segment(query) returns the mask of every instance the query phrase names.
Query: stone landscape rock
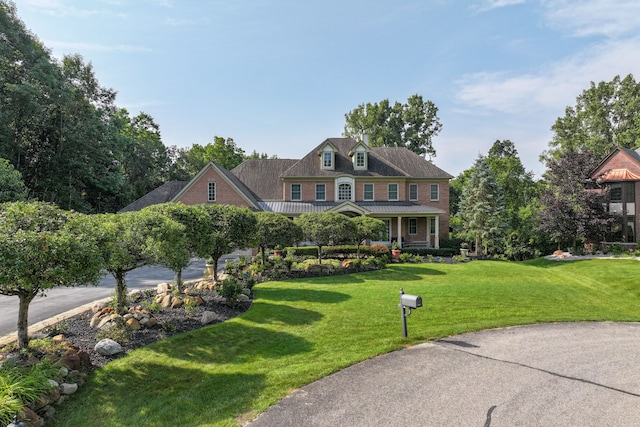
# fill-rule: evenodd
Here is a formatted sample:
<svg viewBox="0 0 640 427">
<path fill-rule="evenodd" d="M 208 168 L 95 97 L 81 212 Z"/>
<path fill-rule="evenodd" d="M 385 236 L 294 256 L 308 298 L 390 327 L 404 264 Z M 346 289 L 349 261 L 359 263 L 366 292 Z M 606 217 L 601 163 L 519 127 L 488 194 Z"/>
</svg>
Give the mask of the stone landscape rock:
<svg viewBox="0 0 640 427">
<path fill-rule="evenodd" d="M 105 356 L 109 356 L 117 354 L 123 351 L 122 346 L 115 341 L 107 338 L 101 340 L 95 345 L 94 350 L 100 354 Z"/>
<path fill-rule="evenodd" d="M 78 390 L 78 384 L 74 383 L 64 383 L 60 385 L 60 392 L 64 395 L 70 395 L 74 393 Z"/>
<path fill-rule="evenodd" d="M 159 283 L 156 288 L 156 292 L 159 294 L 162 294 L 170 292 L 172 288 L 171 284 L 167 283 Z"/>
<path fill-rule="evenodd" d="M 218 319 L 218 315 L 214 312 L 208 311 L 204 311 L 201 316 L 201 323 L 206 324 L 212 323 Z"/>
</svg>

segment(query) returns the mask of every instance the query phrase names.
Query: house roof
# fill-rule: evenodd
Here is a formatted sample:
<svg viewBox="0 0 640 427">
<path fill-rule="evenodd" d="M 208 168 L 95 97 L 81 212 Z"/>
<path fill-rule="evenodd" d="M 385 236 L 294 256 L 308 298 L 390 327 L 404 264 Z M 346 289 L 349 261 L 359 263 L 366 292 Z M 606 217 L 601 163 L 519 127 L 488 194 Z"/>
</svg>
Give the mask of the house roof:
<svg viewBox="0 0 640 427">
<path fill-rule="evenodd" d="M 354 210 L 358 210 L 367 214 L 387 214 L 391 215 L 404 214 L 414 214 L 418 215 L 431 214 L 446 214 L 444 210 L 429 206 L 420 205 L 409 202 L 293 202 L 271 201 L 259 202 L 262 210 L 288 215 L 297 215 L 310 212 L 324 212 L 340 210 L 340 208 L 347 204 L 352 205 Z"/>
<path fill-rule="evenodd" d="M 352 138 L 329 138 L 316 147 L 282 174 L 283 178 L 324 177 L 333 177 L 343 175 L 379 177 L 404 177 L 438 179 L 450 179 L 454 177 L 447 173 L 422 157 L 403 147 L 370 147 L 367 170 L 355 170 L 349 154 L 360 142 Z M 327 143 L 336 148 L 334 170 L 321 169 L 318 154 Z"/>
<path fill-rule="evenodd" d="M 174 181 L 172 182 L 168 182 L 155 189 L 123 208 L 118 212 L 127 212 L 140 210 L 147 206 L 169 202 L 173 200 L 175 196 L 181 192 L 190 181 Z"/>
<path fill-rule="evenodd" d="M 629 169 L 622 168 L 610 169 L 606 168 L 607 164 L 615 157 L 617 153 L 624 153 L 640 170 L 640 149 L 634 150 L 622 147 L 616 147 L 594 168 L 590 175 L 591 177 L 600 181 L 615 181 L 617 180 L 612 178 L 616 175 L 612 173 L 607 180 L 602 177 L 614 170 L 618 171 L 627 170 Z M 623 172 L 615 172 L 620 176 L 624 176 Z M 629 171 L 630 174 L 637 175 L 634 173 Z M 624 178 L 619 180 L 625 180 Z"/>
<path fill-rule="evenodd" d="M 230 172 L 247 187 L 258 199 L 267 200 L 281 200 L 283 195 L 281 176 L 285 171 L 299 161 L 295 159 L 247 159 Z"/>
<path fill-rule="evenodd" d="M 627 181 L 640 181 L 640 176 L 632 172 L 627 169 L 612 169 L 604 172 L 598 179 L 598 181 L 606 182 Z"/>
</svg>

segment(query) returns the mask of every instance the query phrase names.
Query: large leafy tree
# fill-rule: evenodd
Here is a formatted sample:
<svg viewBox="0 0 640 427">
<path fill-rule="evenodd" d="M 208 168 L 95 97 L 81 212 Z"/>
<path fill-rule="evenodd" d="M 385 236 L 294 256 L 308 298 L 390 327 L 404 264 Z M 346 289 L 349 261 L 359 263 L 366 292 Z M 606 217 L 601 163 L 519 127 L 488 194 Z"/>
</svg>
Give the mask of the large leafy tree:
<svg viewBox="0 0 640 427">
<path fill-rule="evenodd" d="M 79 214 L 64 211 L 51 204 L 39 202 L 16 202 L 0 204 L 0 291 L 2 295 L 15 296 L 19 297 L 18 332 L 18 348 L 28 347 L 28 314 L 29 306 L 33 298 L 54 287 L 96 284 L 101 276 L 102 263 L 99 251 L 92 233 L 76 223 L 83 217 Z"/>
<path fill-rule="evenodd" d="M 243 149 L 237 146 L 233 139 L 214 136 L 214 142 L 203 146 L 198 144 L 193 145 L 187 149 L 180 150 L 178 157 L 178 166 L 192 176 L 198 173 L 208 162 L 213 162 L 229 170 L 233 169 L 241 163 L 245 158 L 245 153 Z"/>
<path fill-rule="evenodd" d="M 415 94 L 408 98 L 406 103 L 396 102 L 392 105 L 387 98 L 378 103 L 363 103 L 345 115 L 346 123 L 344 127 L 344 135 L 350 137 L 357 137 L 365 134 L 369 135 L 369 144 L 374 147 L 405 147 L 418 154 L 424 156 L 435 157 L 436 153 L 433 143 L 433 137 L 439 133 L 442 127 L 437 115 L 438 109 L 432 101 L 424 101 L 421 95 Z"/>
<path fill-rule="evenodd" d="M 295 219 L 295 223 L 301 227 L 305 239 L 316 244 L 318 248 L 318 263 L 321 263 L 323 246 L 334 245 L 353 240 L 355 229 L 354 223 L 346 216 L 342 214 L 333 212 L 324 212 L 320 213 L 314 212 L 304 213 Z"/>
<path fill-rule="evenodd" d="M 565 152 L 557 159 L 550 159 L 545 175 L 547 186 L 543 191 L 541 198 L 542 209 L 540 213 L 540 229 L 548 233 L 553 241 L 560 247 L 577 248 L 579 243 L 597 242 L 603 239 L 608 225 L 614 220 L 605 210 L 606 194 L 601 191 L 589 191 L 598 185 L 589 177 L 589 173 L 597 166 L 598 162 L 588 150 L 582 152 Z"/>
<path fill-rule="evenodd" d="M 357 257 L 360 258 L 360 247 L 364 240 L 376 240 L 387 231 L 385 223 L 378 219 L 367 216 L 357 216 L 350 219 L 354 225 L 353 240 L 357 246 Z"/>
<path fill-rule="evenodd" d="M 185 244 L 183 248 L 176 249 L 186 251 L 186 256 L 176 256 L 171 258 L 172 263 L 168 266 L 176 273 L 176 281 L 178 290 L 181 292 L 183 283 L 182 278 L 182 270 L 189 265 L 191 257 L 207 258 L 213 249 L 212 242 L 209 236 L 215 231 L 212 219 L 208 213 L 202 206 L 186 205 L 179 203 L 166 203 L 164 204 L 153 205 L 141 210 L 143 211 L 158 212 L 181 224 L 184 228 L 185 238 Z"/>
<path fill-rule="evenodd" d="M 210 204 L 200 205 L 207 211 L 211 218 L 213 225 L 213 231 L 209 236 L 211 247 L 210 257 L 213 259 L 213 265 L 217 264 L 222 255 L 230 253 L 237 249 L 241 249 L 250 247 L 254 241 L 257 228 L 257 220 L 255 214 L 247 208 L 230 205 Z M 217 283 L 217 272 L 214 268 L 214 279 Z"/>
<path fill-rule="evenodd" d="M 0 203 L 16 201 L 26 201 L 28 192 L 21 175 L 9 162 L 8 160 L 0 158 Z"/>
<path fill-rule="evenodd" d="M 490 169 L 485 157 L 480 155 L 474 163 L 473 170 L 462 191 L 459 214 L 462 224 L 463 233 L 470 239 L 474 241 L 478 257 L 482 258 L 490 249 L 496 250 L 506 234 L 507 226 L 505 218 L 505 209 L 502 191 Z"/>
<path fill-rule="evenodd" d="M 105 270 L 113 276 L 116 282 L 115 298 L 118 313 L 124 313 L 127 301 L 126 273 L 142 266 L 158 264 L 171 268 L 188 262 L 189 254 L 186 248 L 185 227 L 161 213 L 145 210 L 118 214 L 95 214 L 87 217 L 87 222 L 98 241 Z"/>
<path fill-rule="evenodd" d="M 299 243 L 302 239 L 302 231 L 296 223 L 283 215 L 273 212 L 262 211 L 255 214 L 257 222 L 254 244 L 256 244 L 260 249 L 263 264 L 266 257 L 266 249 L 269 247 L 281 246 L 283 247 L 293 245 Z"/>
<path fill-rule="evenodd" d="M 575 106 L 566 108 L 564 117 L 558 118 L 552 128 L 554 135 L 549 144 L 550 148 L 543 156 L 546 161 L 557 160 L 563 153 L 588 151 L 597 159 L 603 159 L 614 147 L 621 147 L 636 149 L 640 140 L 640 83 L 636 82 L 633 76 L 629 73 L 624 79 L 617 75 L 612 81 L 597 83 L 591 82 L 590 87 L 577 97 Z"/>
</svg>

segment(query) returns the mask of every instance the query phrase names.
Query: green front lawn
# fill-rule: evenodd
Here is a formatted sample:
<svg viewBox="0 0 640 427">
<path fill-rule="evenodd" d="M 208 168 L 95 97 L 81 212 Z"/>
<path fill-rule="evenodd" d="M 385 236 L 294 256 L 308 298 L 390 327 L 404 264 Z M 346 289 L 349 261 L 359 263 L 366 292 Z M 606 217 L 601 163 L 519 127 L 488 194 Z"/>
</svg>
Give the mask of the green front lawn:
<svg viewBox="0 0 640 427">
<path fill-rule="evenodd" d="M 557 321 L 640 321 L 640 263 L 633 260 L 598 260 L 559 262 L 540 259 L 531 262 L 517 263 L 478 261 L 461 264 L 396 264 L 386 270 L 323 278 L 264 283 L 255 287 L 256 296 L 253 307 L 242 316 L 229 321 L 177 336 L 133 352 L 95 372 L 82 390 L 68 401 L 56 416 L 58 426 L 84 425 L 101 426 L 233 426 L 247 421 L 294 390 L 354 363 L 413 344 L 460 333 L 504 326 Z M 398 305 L 400 287 L 407 293 L 421 295 L 424 305 L 408 318 L 409 339 L 402 338 L 401 319 Z"/>
</svg>

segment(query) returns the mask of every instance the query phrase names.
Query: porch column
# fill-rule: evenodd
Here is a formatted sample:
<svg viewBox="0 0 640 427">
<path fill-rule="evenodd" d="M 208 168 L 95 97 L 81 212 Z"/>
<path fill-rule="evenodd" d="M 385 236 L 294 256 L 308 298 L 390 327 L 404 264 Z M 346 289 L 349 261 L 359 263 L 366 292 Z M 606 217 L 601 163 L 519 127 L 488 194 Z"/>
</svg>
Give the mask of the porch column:
<svg viewBox="0 0 640 427">
<path fill-rule="evenodd" d="M 435 238 L 434 247 L 437 249 L 439 249 L 440 245 L 439 244 L 439 215 L 436 215 L 435 218 L 435 230 L 434 235 L 435 233 Z"/>
<path fill-rule="evenodd" d="M 401 248 L 402 246 L 402 228 L 401 221 L 402 217 L 398 215 L 397 220 L 397 241 L 400 246 Z"/>
</svg>

